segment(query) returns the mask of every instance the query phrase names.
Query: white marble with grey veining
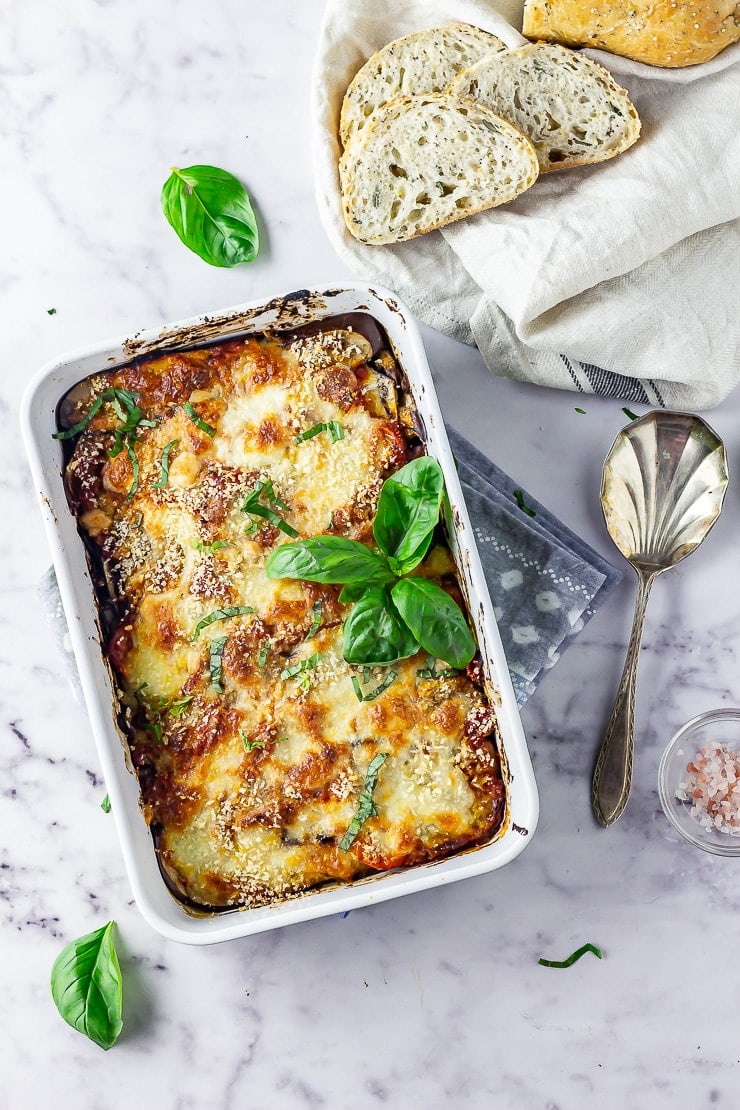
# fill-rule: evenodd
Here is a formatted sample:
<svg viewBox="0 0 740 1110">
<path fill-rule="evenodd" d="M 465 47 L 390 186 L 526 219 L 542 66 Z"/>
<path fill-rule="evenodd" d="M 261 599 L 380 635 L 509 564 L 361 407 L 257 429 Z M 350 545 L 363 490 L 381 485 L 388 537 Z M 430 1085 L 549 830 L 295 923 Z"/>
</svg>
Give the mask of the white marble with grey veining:
<svg viewBox="0 0 740 1110">
<path fill-rule="evenodd" d="M 740 703 L 740 485 L 732 481 L 723 516 L 701 551 L 656 584 L 646 627 L 637 710 L 638 750 L 633 798 L 621 822 L 607 833 L 596 826 L 589 810 L 589 772 L 619 676 L 631 617 L 633 582 L 629 576 L 546 679 L 523 713 L 541 795 L 541 825 L 524 855 L 500 872 L 361 911 L 205 949 L 166 943 L 143 922 L 131 898 L 111 820 L 99 808 L 105 789 L 85 713 L 74 699 L 36 591 L 49 558 L 20 444 L 17 411 L 24 385 L 35 368 L 57 354 L 98 339 L 301 286 L 349 277 L 324 238 L 313 201 L 308 126 L 310 70 L 323 7 L 322 1 L 180 0 L 3 1 L 0 5 L 0 382 L 2 537 L 0 544 L 0 954 L 0 1107 L 108 1110 L 138 1105 L 166 1110 L 491 1107 L 516 1110 L 738 1106 L 739 1081 L 737 931 L 740 914 L 740 862 L 703 855 L 676 839 L 659 809 L 655 778 L 661 748 L 679 724 L 702 709 Z M 444 411 L 453 423 L 605 555 L 611 554 L 596 502 L 601 462 L 624 417 L 620 404 L 493 379 L 472 350 L 423 330 Z M 171 165 L 222 164 L 247 182 L 260 215 L 265 242 L 258 262 L 232 271 L 212 269 L 182 247 L 160 214 L 158 194 Z M 107 1055 L 60 1022 L 49 997 L 49 969 L 63 942 L 116 918 L 125 977 L 125 1032 Z M 734 395 L 709 417 L 726 438 L 733 477 L 740 461 L 740 396 Z M 585 959 L 565 972 L 541 968 L 537 957 L 565 955 L 587 939 L 603 947 L 605 960 Z"/>
</svg>

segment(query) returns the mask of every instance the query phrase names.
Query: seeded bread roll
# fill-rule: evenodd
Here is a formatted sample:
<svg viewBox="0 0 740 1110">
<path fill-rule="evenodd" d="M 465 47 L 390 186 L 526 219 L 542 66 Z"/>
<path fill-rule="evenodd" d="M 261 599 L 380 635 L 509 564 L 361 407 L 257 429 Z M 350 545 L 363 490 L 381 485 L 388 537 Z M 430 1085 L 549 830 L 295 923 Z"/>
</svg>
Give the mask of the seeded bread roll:
<svg viewBox="0 0 740 1110">
<path fill-rule="evenodd" d="M 340 117 L 340 136 L 342 145 L 346 146 L 350 138 L 363 128 L 374 112 L 396 96 L 439 92 L 446 88 L 458 72 L 490 52 L 507 50 L 506 45 L 497 37 L 479 28 L 461 22 L 452 22 L 442 26 L 422 30 L 392 41 L 371 56 L 358 72 L 345 94 Z"/>
<path fill-rule="evenodd" d="M 603 0 L 524 0 L 523 33 L 528 38 L 595 47 L 653 65 L 665 67 L 681 67 L 708 61 L 727 46 L 740 39 L 740 14 L 736 0 Z"/>
<path fill-rule="evenodd" d="M 604 68 L 585 56 L 555 44 L 537 43 L 485 58 L 461 73 L 450 86 L 453 93 L 474 99 L 510 121 L 531 140 L 537 153 L 541 173 L 598 162 L 611 158 L 630 147 L 640 135 L 639 117 L 625 90 L 618 85 Z"/>
<path fill-rule="evenodd" d="M 534 146 L 515 127 L 475 101 L 445 93 L 397 98 L 376 112 L 372 123 L 349 144 L 339 163 L 345 222 L 352 236 L 367 244 L 387 244 L 407 240 L 459 219 L 511 201 L 535 182 L 539 170 Z"/>
</svg>

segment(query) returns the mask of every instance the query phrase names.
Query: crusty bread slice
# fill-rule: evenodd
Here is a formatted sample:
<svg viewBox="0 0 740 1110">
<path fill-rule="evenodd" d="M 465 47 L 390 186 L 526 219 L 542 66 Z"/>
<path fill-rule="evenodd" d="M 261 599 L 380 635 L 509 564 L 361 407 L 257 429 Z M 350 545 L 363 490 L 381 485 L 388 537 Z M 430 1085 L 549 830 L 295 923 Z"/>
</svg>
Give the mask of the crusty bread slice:
<svg viewBox="0 0 740 1110">
<path fill-rule="evenodd" d="M 508 49 L 498 37 L 478 28 L 461 22 L 451 22 L 442 26 L 425 29 L 394 40 L 372 55 L 355 76 L 344 97 L 340 119 L 340 136 L 342 145 L 346 146 L 350 138 L 363 128 L 374 112 L 398 95 L 410 95 L 443 91 L 448 86 L 457 73 L 488 53 Z"/>
<path fill-rule="evenodd" d="M 350 143 L 339 162 L 345 222 L 352 236 L 367 244 L 387 244 L 407 240 L 456 220 L 511 201 L 535 182 L 539 170 L 534 146 L 516 128 L 476 101 L 444 93 L 395 98 L 376 113 L 371 126 L 367 127 Z"/>
<path fill-rule="evenodd" d="M 482 59 L 461 73 L 452 83 L 451 91 L 465 97 L 471 97 L 510 121 L 530 138 L 537 152 L 541 173 L 603 161 L 624 151 L 636 141 L 640 133 L 639 117 L 626 91 L 615 82 L 607 70 L 584 55 L 555 44 L 536 43 Z"/>
</svg>

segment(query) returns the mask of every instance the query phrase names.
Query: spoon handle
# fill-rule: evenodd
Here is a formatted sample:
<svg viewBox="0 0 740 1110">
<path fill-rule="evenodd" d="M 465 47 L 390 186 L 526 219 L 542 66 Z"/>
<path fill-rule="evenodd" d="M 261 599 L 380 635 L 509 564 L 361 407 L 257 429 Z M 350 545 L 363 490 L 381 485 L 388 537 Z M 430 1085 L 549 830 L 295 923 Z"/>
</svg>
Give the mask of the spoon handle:
<svg viewBox="0 0 740 1110">
<path fill-rule="evenodd" d="M 632 779 L 634 745 L 633 741 L 634 701 L 639 653 L 646 609 L 651 588 L 657 572 L 645 572 L 636 568 L 639 580 L 635 611 L 624 668 L 610 719 L 600 749 L 593 776 L 591 801 L 595 817 L 604 828 L 609 827 L 621 816 L 629 797 Z"/>
</svg>

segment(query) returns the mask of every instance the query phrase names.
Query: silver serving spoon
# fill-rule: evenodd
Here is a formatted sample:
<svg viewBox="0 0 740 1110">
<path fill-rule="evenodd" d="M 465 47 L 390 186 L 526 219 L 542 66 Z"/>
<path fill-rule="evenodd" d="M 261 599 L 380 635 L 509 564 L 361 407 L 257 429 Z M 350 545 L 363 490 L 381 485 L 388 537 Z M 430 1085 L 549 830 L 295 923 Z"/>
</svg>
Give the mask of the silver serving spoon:
<svg viewBox="0 0 740 1110">
<path fill-rule="evenodd" d="M 634 421 L 618 434 L 604 464 L 601 492 L 601 503 L 607 528 L 616 545 L 638 574 L 638 589 L 635 612 L 625 664 L 612 713 L 597 759 L 592 784 L 592 807 L 599 823 L 606 828 L 617 820 L 626 806 L 632 782 L 634 701 L 638 660 L 646 607 L 652 585 L 657 575 L 681 561 L 701 543 L 720 513 L 728 481 L 727 459 L 723 442 L 701 418 L 689 414 L 656 410 Z"/>
</svg>

